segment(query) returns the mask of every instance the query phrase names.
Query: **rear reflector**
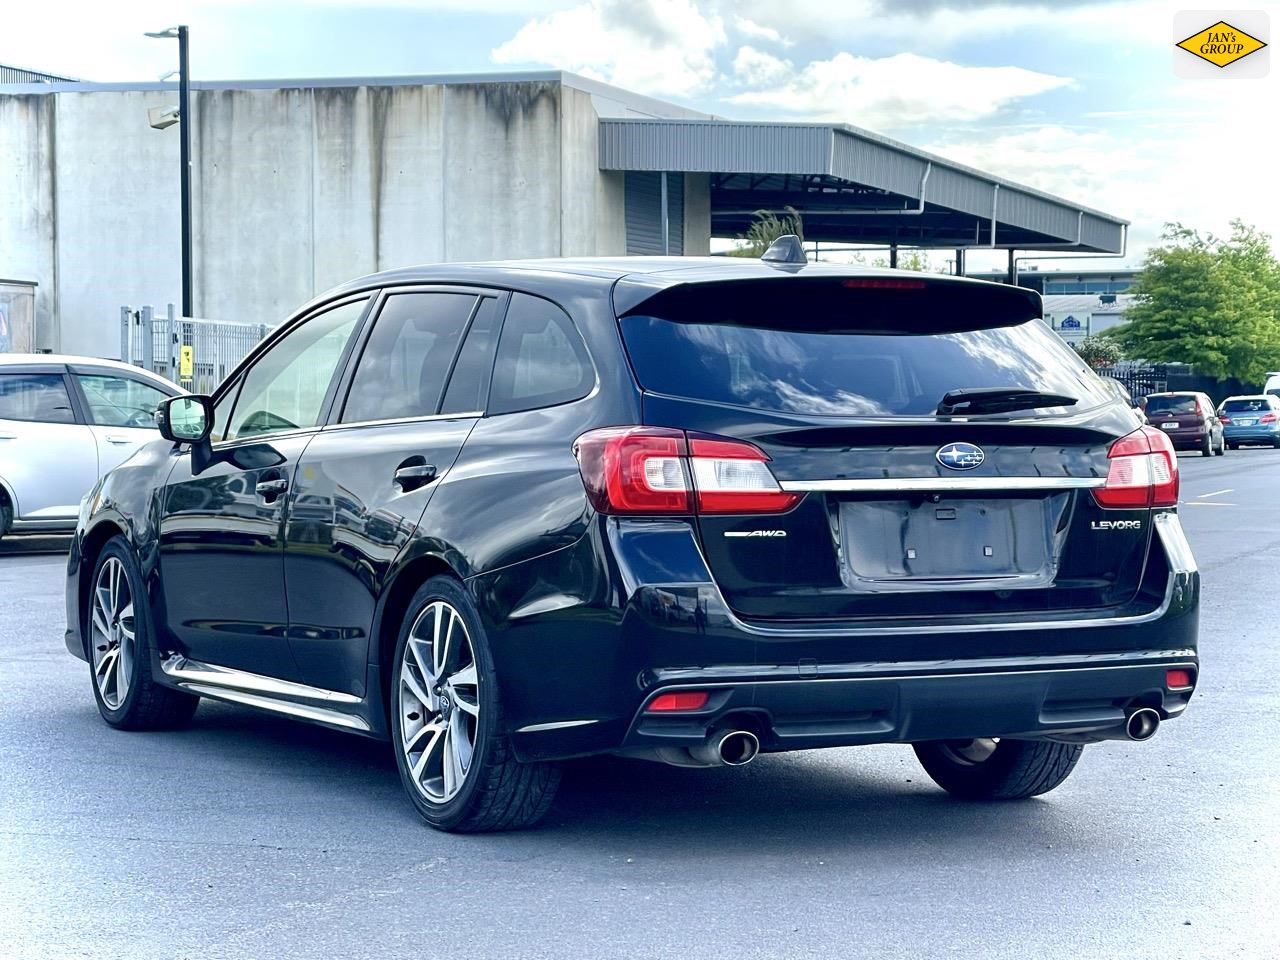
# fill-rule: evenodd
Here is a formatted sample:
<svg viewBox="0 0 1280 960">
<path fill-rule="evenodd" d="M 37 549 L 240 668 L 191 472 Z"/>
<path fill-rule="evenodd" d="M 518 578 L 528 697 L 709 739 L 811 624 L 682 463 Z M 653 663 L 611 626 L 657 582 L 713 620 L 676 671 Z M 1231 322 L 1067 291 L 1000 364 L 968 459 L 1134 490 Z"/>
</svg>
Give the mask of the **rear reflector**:
<svg viewBox="0 0 1280 960">
<path fill-rule="evenodd" d="M 709 699 L 709 693 L 705 691 L 681 691 L 661 694 L 653 699 L 646 708 L 646 712 L 662 712 L 693 711 L 698 710 L 705 706 Z"/>
<path fill-rule="evenodd" d="M 1172 669 L 1167 671 L 1166 676 L 1166 687 L 1170 690 L 1177 690 L 1190 689 L 1193 685 L 1190 671 L 1183 669 Z"/>
<path fill-rule="evenodd" d="M 766 514 L 787 511 L 801 499 L 801 495 L 783 491 L 767 465 L 768 456 L 749 442 L 690 434 L 674 429 L 636 426 L 593 430 L 579 438 L 573 447 L 588 495 L 597 512 L 610 515 L 685 515 L 696 512 L 711 514 Z"/>
<path fill-rule="evenodd" d="M 1178 500 L 1179 478 L 1177 458 L 1172 443 L 1164 431 L 1148 426 L 1144 426 L 1115 442 L 1108 452 L 1109 470 L 1104 487 L 1094 490 L 1094 498 L 1100 507 L 1116 509 L 1136 509 L 1163 506 L 1175 506 Z"/>
</svg>

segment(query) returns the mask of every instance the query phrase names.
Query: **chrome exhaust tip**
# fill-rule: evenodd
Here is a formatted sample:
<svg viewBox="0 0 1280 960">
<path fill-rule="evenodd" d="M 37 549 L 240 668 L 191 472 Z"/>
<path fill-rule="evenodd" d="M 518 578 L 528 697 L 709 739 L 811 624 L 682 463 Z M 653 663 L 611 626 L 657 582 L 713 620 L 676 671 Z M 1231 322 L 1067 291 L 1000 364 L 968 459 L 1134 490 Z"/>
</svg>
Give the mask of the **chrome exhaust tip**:
<svg viewBox="0 0 1280 960">
<path fill-rule="evenodd" d="M 689 755 L 700 764 L 706 766 L 741 766 L 751 762 L 759 751 L 759 740 L 755 734 L 745 730 L 731 729 L 712 731 L 704 743 L 688 749 Z"/>
<path fill-rule="evenodd" d="M 728 732 L 721 737 L 717 745 L 717 752 L 721 762 L 729 766 L 741 766 L 750 763 L 757 755 L 759 751 L 759 741 L 756 735 L 748 731 L 737 730 Z"/>
<path fill-rule="evenodd" d="M 1126 734 L 1130 740 L 1139 742 L 1148 740 L 1154 736 L 1157 731 L 1161 721 L 1160 713 L 1151 707 L 1144 707 L 1133 711 L 1126 719 L 1125 728 Z"/>
</svg>

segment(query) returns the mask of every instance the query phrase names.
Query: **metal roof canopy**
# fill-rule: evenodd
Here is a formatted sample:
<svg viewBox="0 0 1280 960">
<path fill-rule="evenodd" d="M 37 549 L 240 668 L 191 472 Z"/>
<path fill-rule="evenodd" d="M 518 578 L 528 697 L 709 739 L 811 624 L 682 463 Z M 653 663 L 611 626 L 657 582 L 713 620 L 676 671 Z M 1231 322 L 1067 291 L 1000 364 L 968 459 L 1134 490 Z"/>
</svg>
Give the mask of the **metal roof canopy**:
<svg viewBox="0 0 1280 960">
<path fill-rule="evenodd" d="M 782 214 L 788 205 L 802 214 L 806 240 L 915 247 L 1056 250 L 1114 254 L 1124 253 L 1128 222 L 851 126 L 711 120 L 600 119 L 600 168 L 605 170 L 703 173 L 710 174 L 712 235 L 734 237 L 746 233 L 760 209 Z"/>
</svg>

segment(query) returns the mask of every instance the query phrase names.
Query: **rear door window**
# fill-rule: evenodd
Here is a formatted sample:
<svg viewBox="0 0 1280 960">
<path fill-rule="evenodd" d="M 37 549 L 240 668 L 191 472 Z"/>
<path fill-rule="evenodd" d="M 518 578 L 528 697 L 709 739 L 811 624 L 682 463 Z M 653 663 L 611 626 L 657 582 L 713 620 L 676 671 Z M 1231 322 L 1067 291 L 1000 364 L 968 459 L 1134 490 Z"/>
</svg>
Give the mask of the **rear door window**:
<svg viewBox="0 0 1280 960">
<path fill-rule="evenodd" d="M 341 418 L 344 423 L 402 419 L 435 415 L 461 340 L 478 300 L 474 294 L 435 292 L 394 293 L 386 299 L 361 354 Z"/>
<path fill-rule="evenodd" d="M 567 403 L 587 396 L 595 385 L 595 372 L 583 341 L 567 314 L 552 302 L 537 297 L 516 293 L 512 297 L 500 337 L 494 369 L 489 414 L 501 414 Z"/>
<path fill-rule="evenodd" d="M 455 364 L 441 408 L 441 414 L 475 413 L 484 411 L 493 367 L 498 325 L 501 317 L 500 299 L 493 297 L 483 297 L 478 306 Z"/>
<path fill-rule="evenodd" d="M 0 375 L 0 419 L 67 424 L 75 422 L 75 416 L 63 376 L 59 374 L 20 374 L 6 373 Z"/>
</svg>

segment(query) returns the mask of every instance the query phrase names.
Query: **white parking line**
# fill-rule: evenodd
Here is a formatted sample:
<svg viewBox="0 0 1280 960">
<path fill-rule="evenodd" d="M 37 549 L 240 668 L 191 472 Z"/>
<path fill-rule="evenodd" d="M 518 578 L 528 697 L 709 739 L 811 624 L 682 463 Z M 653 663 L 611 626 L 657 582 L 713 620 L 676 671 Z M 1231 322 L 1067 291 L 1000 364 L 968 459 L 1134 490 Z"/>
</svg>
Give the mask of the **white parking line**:
<svg viewBox="0 0 1280 960">
<path fill-rule="evenodd" d="M 1229 488 L 1213 492 L 1198 495 L 1197 499 L 1201 499 L 1213 497 L 1228 493 L 1233 492 L 1233 488 Z"/>
<path fill-rule="evenodd" d="M 1216 507 L 1227 507 L 1236 506 L 1236 504 L 1228 503 L 1220 501 L 1185 501 L 1180 504 L 1186 507 L 1194 506 L 1201 507 L 1205 506 Z"/>
</svg>

